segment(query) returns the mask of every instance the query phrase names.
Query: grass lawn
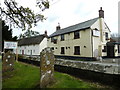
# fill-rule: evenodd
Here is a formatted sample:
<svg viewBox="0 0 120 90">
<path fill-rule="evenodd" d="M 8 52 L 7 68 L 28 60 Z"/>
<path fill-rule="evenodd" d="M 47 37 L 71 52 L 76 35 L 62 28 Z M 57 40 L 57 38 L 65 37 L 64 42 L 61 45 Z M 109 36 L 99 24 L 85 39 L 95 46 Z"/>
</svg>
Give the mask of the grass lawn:
<svg viewBox="0 0 120 90">
<path fill-rule="evenodd" d="M 4 82 L 1 84 L 3 84 L 3 88 L 32 88 L 38 84 L 39 82 L 40 76 L 39 78 L 40 74 L 39 71 L 40 71 L 38 67 L 32 67 L 34 66 L 24 64 L 20 62 L 16 63 L 15 61 L 15 67 L 14 65 L 15 70 L 13 72 L 9 72 L 2 74 L 5 75 L 7 74 L 12 76 L 8 78 L 4 78 L 6 79 L 2 81 Z"/>
<path fill-rule="evenodd" d="M 7 74 L 12 76 L 8 78 L 5 78 L 5 80 L 3 80 L 3 88 L 36 88 L 34 87 L 39 86 L 40 73 L 38 72 L 40 72 L 39 68 L 31 65 L 27 65 L 20 62 L 16 63 L 15 64 L 15 70 L 12 72 L 8 72 Z M 63 73 L 55 72 L 55 78 L 56 82 L 52 85 L 47 87 L 50 88 L 97 88 L 101 87 L 99 88 L 105 88 L 103 87 L 102 87 L 97 84 L 92 84 L 88 82 L 83 81 L 79 79 L 73 77 L 69 75 Z M 4 75 L 6 75 L 5 73 Z"/>
</svg>

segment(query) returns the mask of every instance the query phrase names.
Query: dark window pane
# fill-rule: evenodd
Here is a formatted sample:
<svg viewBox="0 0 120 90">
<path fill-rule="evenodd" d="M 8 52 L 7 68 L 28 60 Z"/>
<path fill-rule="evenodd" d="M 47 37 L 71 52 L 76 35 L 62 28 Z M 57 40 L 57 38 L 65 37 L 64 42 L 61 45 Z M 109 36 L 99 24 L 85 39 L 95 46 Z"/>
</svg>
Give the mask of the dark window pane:
<svg viewBox="0 0 120 90">
<path fill-rule="evenodd" d="M 61 37 L 61 41 L 64 41 L 64 34 L 62 34 Z"/>
<path fill-rule="evenodd" d="M 54 50 L 54 47 L 51 47 L 52 50 Z"/>
<path fill-rule="evenodd" d="M 65 54 L 64 47 L 61 47 L 61 54 Z"/>
<path fill-rule="evenodd" d="M 76 39 L 80 38 L 80 36 L 79 31 L 75 31 L 77 32 L 74 32 L 74 39 Z"/>
<path fill-rule="evenodd" d="M 106 41 L 108 38 L 108 33 L 106 31 L 105 35 Z"/>
<path fill-rule="evenodd" d="M 75 46 L 74 49 L 74 55 L 80 55 L 80 46 Z"/>
</svg>

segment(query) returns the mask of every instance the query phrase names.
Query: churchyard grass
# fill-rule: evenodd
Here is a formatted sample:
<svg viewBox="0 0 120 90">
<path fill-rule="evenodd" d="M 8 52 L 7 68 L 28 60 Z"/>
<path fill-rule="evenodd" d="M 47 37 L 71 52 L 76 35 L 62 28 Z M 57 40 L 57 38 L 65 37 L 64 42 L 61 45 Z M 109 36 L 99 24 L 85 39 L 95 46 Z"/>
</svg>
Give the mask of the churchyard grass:
<svg viewBox="0 0 120 90">
<path fill-rule="evenodd" d="M 40 69 L 38 67 L 26 64 L 19 62 L 17 62 L 19 63 L 15 62 L 15 67 L 14 65 L 15 70 L 11 72 L 7 72 L 5 75 L 11 75 L 10 77 L 4 78 L 3 82 L 2 85 L 3 83 L 3 88 L 39 88 L 40 73 Z M 54 73 L 55 77 L 55 83 L 51 85 L 48 86 L 48 88 L 98 88 L 101 86 L 94 84 L 92 84 L 88 82 L 86 82 L 71 76 L 67 74 L 56 72 Z"/>
<path fill-rule="evenodd" d="M 38 67 L 34 67 L 30 65 L 24 64 L 20 62 L 17 63 L 16 61 L 14 66 L 15 70 L 14 71 L 5 73 L 5 75 L 8 73 L 10 75 L 12 76 L 4 79 L 6 80 L 3 80 L 3 81 L 2 85 L 3 83 L 3 88 L 34 88 L 32 87 L 36 86 L 37 83 L 39 83 L 40 77 L 39 78 L 40 74 L 39 71 L 40 71 Z"/>
</svg>

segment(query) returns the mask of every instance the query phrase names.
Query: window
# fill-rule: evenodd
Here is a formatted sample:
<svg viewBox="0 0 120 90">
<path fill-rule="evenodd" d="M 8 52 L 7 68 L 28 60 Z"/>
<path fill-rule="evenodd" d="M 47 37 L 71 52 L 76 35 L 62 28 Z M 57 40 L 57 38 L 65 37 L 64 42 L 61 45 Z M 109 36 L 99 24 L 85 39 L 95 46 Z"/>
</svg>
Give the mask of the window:
<svg viewBox="0 0 120 90">
<path fill-rule="evenodd" d="M 57 44 L 57 39 L 56 39 L 53 37 L 51 37 L 51 42 L 54 42 L 52 43 Z"/>
<path fill-rule="evenodd" d="M 65 54 L 64 47 L 61 47 L 61 54 Z"/>
<path fill-rule="evenodd" d="M 109 33 L 105 32 L 105 37 L 107 41 L 108 38 L 108 34 Z"/>
<path fill-rule="evenodd" d="M 51 42 L 54 42 L 54 37 L 51 37 Z"/>
<path fill-rule="evenodd" d="M 64 34 L 62 34 L 61 37 L 61 41 L 64 41 Z"/>
<path fill-rule="evenodd" d="M 80 38 L 80 36 L 79 31 L 75 31 L 77 32 L 74 32 L 74 39 L 76 39 Z"/>
<path fill-rule="evenodd" d="M 107 52 L 107 47 L 105 45 L 104 48 L 102 51 L 103 52 Z"/>
<path fill-rule="evenodd" d="M 75 46 L 74 49 L 74 55 L 80 55 L 80 46 Z"/>
<path fill-rule="evenodd" d="M 54 47 L 51 47 L 52 50 L 54 50 Z"/>
</svg>

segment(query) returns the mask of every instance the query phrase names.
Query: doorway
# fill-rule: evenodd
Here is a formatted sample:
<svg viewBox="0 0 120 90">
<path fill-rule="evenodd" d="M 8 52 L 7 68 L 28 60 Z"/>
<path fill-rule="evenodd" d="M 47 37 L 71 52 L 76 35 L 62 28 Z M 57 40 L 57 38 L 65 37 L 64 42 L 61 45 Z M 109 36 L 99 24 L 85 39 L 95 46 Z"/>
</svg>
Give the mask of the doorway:
<svg viewBox="0 0 120 90">
<path fill-rule="evenodd" d="M 115 47 L 113 43 L 112 42 L 108 42 L 107 45 L 107 57 L 113 58 L 114 57 L 115 57 L 114 47 Z"/>
</svg>

